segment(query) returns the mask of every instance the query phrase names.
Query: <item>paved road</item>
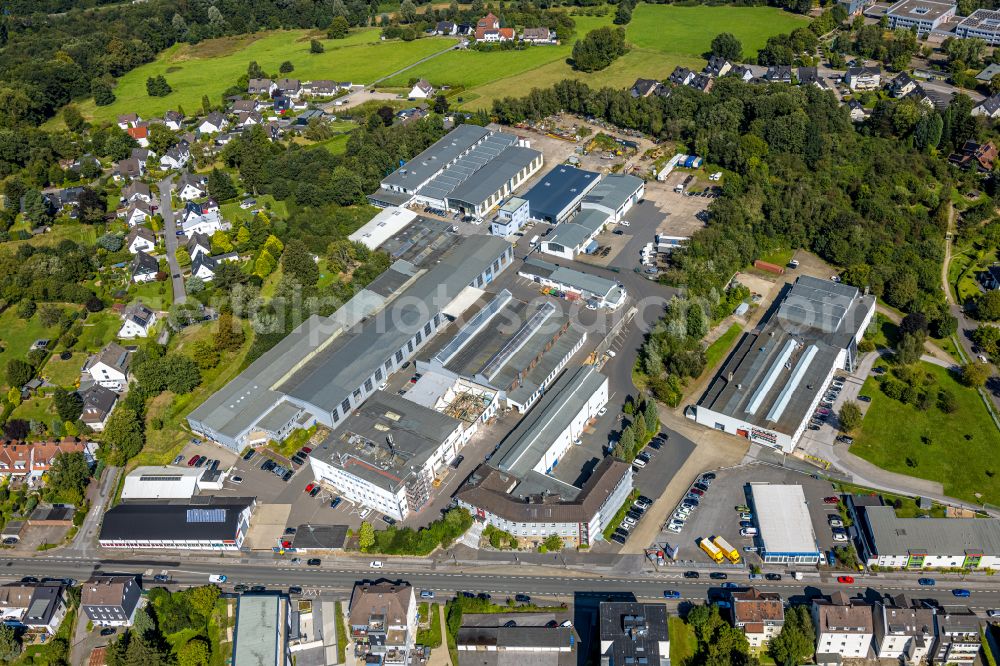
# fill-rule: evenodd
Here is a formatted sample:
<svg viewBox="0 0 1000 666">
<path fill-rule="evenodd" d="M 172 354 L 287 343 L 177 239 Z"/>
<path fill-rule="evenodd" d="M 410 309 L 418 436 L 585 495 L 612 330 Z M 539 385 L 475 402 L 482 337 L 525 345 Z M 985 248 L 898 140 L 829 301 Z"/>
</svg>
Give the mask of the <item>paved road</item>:
<svg viewBox="0 0 1000 666">
<path fill-rule="evenodd" d="M 105 471 L 100 482 L 96 498 L 91 498 L 91 508 L 88 514 L 73 540 L 70 544 L 58 552 L 64 556 L 98 557 L 100 549 L 97 545 L 98 529 L 104 513 L 114 493 L 114 490 L 121 468 L 117 467 L 108 467 Z"/>
<path fill-rule="evenodd" d="M 178 245 L 177 231 L 172 206 L 171 192 L 173 175 L 170 175 L 160 181 L 158 185 L 160 193 L 159 211 L 164 221 L 164 230 L 167 259 L 173 287 L 173 302 L 178 304 L 186 302 L 186 295 L 184 283 L 175 255 Z"/>
<path fill-rule="evenodd" d="M 465 591 L 495 595 L 499 599 L 519 593 L 551 598 L 577 600 L 626 593 L 641 599 L 662 599 L 664 590 L 678 590 L 682 601 L 697 601 L 724 593 L 721 581 L 709 579 L 707 568 L 697 580 L 685 579 L 681 568 L 671 567 L 664 573 L 639 572 L 623 575 L 602 576 L 587 572 L 553 570 L 540 572 L 538 567 L 506 567 L 494 570 L 469 570 L 459 567 L 444 567 L 434 570 L 423 567 L 397 567 L 390 560 L 386 569 L 373 570 L 355 561 L 334 563 L 331 568 L 267 564 L 207 563 L 159 563 L 154 560 L 125 563 L 113 560 L 39 561 L 20 560 L 0 564 L 0 579 L 15 580 L 25 575 L 67 577 L 83 580 L 99 567 L 99 571 L 143 573 L 147 578 L 166 569 L 174 582 L 180 587 L 207 583 L 209 574 L 224 573 L 230 578 L 224 587 L 240 584 L 285 588 L 294 584 L 309 590 L 349 591 L 358 580 L 386 578 L 406 580 L 419 589 L 428 589 L 443 596 Z M 835 575 L 810 571 L 798 582 L 785 573 L 782 581 L 753 581 L 754 586 L 779 593 L 788 600 L 803 600 L 843 589 L 851 594 L 908 594 L 913 597 L 936 599 L 943 603 L 955 603 L 951 589 L 962 588 L 972 591 L 972 597 L 959 601 L 977 610 L 1000 607 L 1000 582 L 981 575 L 966 580 L 954 575 L 936 575 L 937 585 L 928 588 L 917 584 L 915 575 L 858 575 L 852 584 L 837 584 Z M 731 572 L 728 580 L 742 587 L 750 584 L 746 572 Z"/>
</svg>

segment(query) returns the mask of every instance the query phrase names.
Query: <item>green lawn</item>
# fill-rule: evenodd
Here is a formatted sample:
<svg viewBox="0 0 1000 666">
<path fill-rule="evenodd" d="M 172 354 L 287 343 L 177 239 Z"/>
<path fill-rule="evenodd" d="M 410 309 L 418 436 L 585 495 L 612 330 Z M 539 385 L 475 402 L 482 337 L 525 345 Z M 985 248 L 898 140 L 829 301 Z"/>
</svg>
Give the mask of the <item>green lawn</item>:
<svg viewBox="0 0 1000 666">
<path fill-rule="evenodd" d="M 633 12 L 633 18 L 627 27 L 628 41 L 639 47 L 674 55 L 702 57 L 709 50 L 712 39 L 718 34 L 724 32 L 731 33 L 742 42 L 744 58 L 752 59 L 770 36 L 791 31 L 808 23 L 805 17 L 775 8 L 758 7 L 710 6 L 685 7 L 674 5 L 639 4 Z"/>
<path fill-rule="evenodd" d="M 572 50 L 572 43 L 551 47 L 535 47 L 522 52 L 477 53 L 472 51 L 449 53 L 411 70 L 386 83 L 402 84 L 415 75 L 423 76 L 436 85 L 442 83 L 467 86 L 462 94 L 466 108 L 488 108 L 494 100 L 507 96 L 523 95 L 534 87 L 544 88 L 566 78 L 582 79 L 593 87 L 627 87 L 638 78 L 666 79 L 676 65 L 701 69 L 712 39 L 720 32 L 732 32 L 743 42 L 745 56 L 751 57 L 765 44 L 768 37 L 806 25 L 806 19 L 774 8 L 758 7 L 692 7 L 641 4 L 634 10 L 632 22 L 627 26 L 627 39 L 633 49 L 602 71 L 590 74 L 574 71 L 567 62 Z M 601 17 L 574 16 L 577 26 L 577 38 L 602 25 L 611 25 L 613 12 Z"/>
<path fill-rule="evenodd" d="M 683 666 L 694 654 L 696 646 L 696 638 L 692 629 L 679 617 L 672 615 L 668 618 L 668 631 L 670 638 L 670 657 L 671 663 L 679 666 Z"/>
<path fill-rule="evenodd" d="M 249 222 L 252 218 L 254 209 L 262 207 L 266 210 L 271 212 L 273 216 L 284 218 L 288 218 L 288 210 L 286 201 L 276 201 L 273 196 L 269 194 L 254 197 L 258 203 L 254 208 L 250 209 L 245 209 L 241 208 L 238 201 L 220 204 L 220 212 L 225 219 L 234 222 Z"/>
<path fill-rule="evenodd" d="M 6 367 L 9 360 L 16 358 L 25 360 L 30 347 L 36 340 L 44 338 L 53 339 L 58 333 L 58 325 L 47 328 L 43 326 L 37 313 L 30 319 L 26 321 L 18 318 L 16 306 L 8 309 L 0 317 L 0 363 L 0 386 L 5 394 L 9 387 L 6 382 Z"/>
<path fill-rule="evenodd" d="M 99 350 L 114 339 L 122 324 L 121 318 L 114 312 L 110 310 L 106 310 L 96 313 L 90 313 L 87 318 L 82 324 L 82 331 L 72 351 L 90 352 Z"/>
<path fill-rule="evenodd" d="M 161 282 L 157 281 L 153 281 L 136 285 L 130 285 L 129 290 L 129 303 L 140 301 L 148 307 L 154 310 L 165 310 L 169 308 L 172 303 L 172 281 L 168 279 Z"/>
<path fill-rule="evenodd" d="M 4 248 L 15 248 L 22 244 L 41 246 L 56 245 L 64 240 L 71 240 L 82 245 L 92 245 L 96 242 L 97 233 L 93 226 L 75 223 L 59 224 L 52 227 L 51 231 L 27 240 L 12 240 L 2 244 Z"/>
<path fill-rule="evenodd" d="M 713 372 L 716 365 L 721 362 L 731 347 L 739 337 L 742 332 L 742 325 L 733 323 L 723 335 L 710 345 L 707 348 L 705 352 L 706 361 L 705 372 Z"/>
<path fill-rule="evenodd" d="M 77 387 L 80 376 L 80 371 L 87 357 L 87 353 L 72 353 L 71 359 L 61 360 L 58 354 L 53 354 L 41 371 L 40 375 L 51 383 L 68 389 Z"/>
<path fill-rule="evenodd" d="M 100 122 L 113 121 L 118 114 L 135 111 L 145 118 L 161 115 L 166 110 L 182 107 L 189 116 L 201 107 L 202 96 L 207 94 L 213 103 L 219 103 L 221 94 L 244 74 L 250 61 L 256 61 L 267 72 L 275 74 L 283 61 L 290 60 L 296 68 L 289 76 L 303 80 L 326 79 L 367 83 L 454 44 L 454 39 L 428 38 L 409 42 L 393 41 L 381 42 L 379 29 L 357 30 L 344 40 L 321 39 L 326 51 L 321 54 L 310 54 L 310 39 L 319 35 L 305 30 L 260 32 L 254 35 L 210 40 L 196 45 L 180 44 L 168 49 L 153 62 L 137 68 L 120 77 L 115 91 L 116 101 L 109 106 L 96 107 L 91 99 L 80 105 L 81 112 L 90 119 Z M 174 91 L 165 97 L 149 97 L 145 89 L 146 78 L 163 74 Z"/>
<path fill-rule="evenodd" d="M 54 419 L 59 419 L 55 410 L 53 401 L 51 397 L 43 395 L 34 397 L 24 402 L 16 408 L 11 414 L 11 418 L 39 421 L 49 424 Z"/>
<path fill-rule="evenodd" d="M 873 398 L 860 431 L 850 451 L 873 463 L 890 471 L 941 482 L 947 495 L 975 503 L 981 502 L 1000 503 L 1000 459 L 996 454 L 996 444 L 1000 436 L 978 393 L 962 385 L 943 367 L 921 362 L 919 366 L 933 378 L 933 392 L 943 388 L 955 396 L 958 407 L 952 414 L 945 414 L 934 405 L 925 411 L 889 398 L 881 390 L 874 378 L 868 378 L 861 392 Z"/>
</svg>

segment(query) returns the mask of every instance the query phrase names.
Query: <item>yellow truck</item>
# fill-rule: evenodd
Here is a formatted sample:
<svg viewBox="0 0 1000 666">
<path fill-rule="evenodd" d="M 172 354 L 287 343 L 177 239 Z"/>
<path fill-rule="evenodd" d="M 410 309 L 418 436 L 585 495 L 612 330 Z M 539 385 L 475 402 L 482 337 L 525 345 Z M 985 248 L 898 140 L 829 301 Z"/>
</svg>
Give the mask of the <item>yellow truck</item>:
<svg viewBox="0 0 1000 666">
<path fill-rule="evenodd" d="M 721 536 L 715 536 L 713 540 L 714 545 L 719 549 L 728 560 L 734 564 L 738 564 L 740 561 L 740 556 L 738 551 Z"/>
<path fill-rule="evenodd" d="M 717 563 L 721 563 L 725 557 L 723 553 L 709 538 L 701 538 L 699 541 L 700 548 L 706 553 Z"/>
</svg>

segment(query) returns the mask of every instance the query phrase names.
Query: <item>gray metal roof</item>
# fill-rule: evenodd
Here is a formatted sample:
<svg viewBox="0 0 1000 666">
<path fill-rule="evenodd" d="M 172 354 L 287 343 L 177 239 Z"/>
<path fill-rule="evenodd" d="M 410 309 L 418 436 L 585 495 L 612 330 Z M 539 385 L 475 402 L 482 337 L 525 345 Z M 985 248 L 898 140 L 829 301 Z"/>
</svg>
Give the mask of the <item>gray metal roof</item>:
<svg viewBox="0 0 1000 666">
<path fill-rule="evenodd" d="M 520 477 L 533 469 L 559 436 L 565 431 L 586 402 L 594 395 L 607 380 L 592 366 L 583 366 L 572 373 L 568 372 L 558 379 L 542 399 L 519 424 L 501 446 L 497 468 Z"/>
<path fill-rule="evenodd" d="M 601 205 L 616 211 L 621 206 L 643 185 L 643 180 L 635 176 L 623 174 L 610 174 L 605 176 L 590 192 L 584 199 L 584 204 Z"/>
<path fill-rule="evenodd" d="M 587 294 L 605 297 L 617 288 L 617 283 L 611 280 L 554 264 L 534 258 L 529 258 L 524 261 L 520 271 L 534 275 L 538 275 L 582 291 Z"/>
<path fill-rule="evenodd" d="M 258 422 L 257 427 L 270 432 L 277 432 L 292 420 L 298 413 L 300 408 L 286 401 L 282 401 L 272 409 Z"/>
<path fill-rule="evenodd" d="M 281 617 L 283 611 L 287 613 L 286 600 L 276 594 L 244 595 L 238 596 L 233 652 L 233 666 L 260 666 L 264 664 L 284 663 L 283 653 L 287 636 L 285 632 L 286 618 Z"/>
<path fill-rule="evenodd" d="M 502 189 L 520 172 L 528 168 L 532 162 L 539 158 L 542 153 L 533 149 L 512 145 L 506 149 L 495 158 L 481 168 L 471 177 L 456 187 L 447 198 L 470 204 L 474 206 L 480 204 Z"/>
<path fill-rule="evenodd" d="M 510 134 L 496 133 L 490 135 L 475 146 L 468 152 L 442 171 L 429 182 L 418 190 L 420 194 L 428 197 L 443 200 L 447 198 L 455 191 L 468 181 L 477 182 L 482 173 L 486 173 L 487 166 L 501 157 L 508 147 L 513 146 L 517 141 L 517 137 Z"/>
<path fill-rule="evenodd" d="M 413 190 L 444 167 L 454 161 L 478 142 L 490 134 L 489 130 L 479 126 L 461 124 L 444 137 L 433 144 L 384 179 L 382 183 L 385 187 L 396 186 Z"/>
<path fill-rule="evenodd" d="M 608 214 L 599 210 L 584 209 L 569 221 L 558 225 L 544 241 L 548 243 L 556 243 L 568 248 L 578 248 L 592 238 L 596 233 L 608 220 Z"/>
<path fill-rule="evenodd" d="M 467 238 L 442 257 L 439 263 L 414 281 L 386 307 L 383 315 L 369 318 L 359 326 L 346 330 L 306 361 L 278 386 L 278 390 L 322 409 L 331 411 L 413 336 L 433 314 L 438 313 L 510 246 L 509 242 L 497 237 L 476 236 Z"/>
<path fill-rule="evenodd" d="M 912 554 L 949 555 L 982 554 L 1000 556 L 1000 520 L 990 518 L 978 519 L 936 518 L 897 518 L 893 507 L 889 506 L 864 507 L 864 512 L 876 552 L 880 555 L 905 555 Z"/>
</svg>

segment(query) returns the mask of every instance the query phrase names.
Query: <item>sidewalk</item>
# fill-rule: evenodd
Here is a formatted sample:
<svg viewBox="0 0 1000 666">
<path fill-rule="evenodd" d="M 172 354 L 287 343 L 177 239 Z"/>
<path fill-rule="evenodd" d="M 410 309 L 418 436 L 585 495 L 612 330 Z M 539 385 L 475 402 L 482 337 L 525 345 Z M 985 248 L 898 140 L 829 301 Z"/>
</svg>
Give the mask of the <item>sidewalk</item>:
<svg viewBox="0 0 1000 666">
<path fill-rule="evenodd" d="M 444 611 L 444 604 L 432 604 L 436 607 L 439 614 L 442 640 L 441 646 L 437 648 L 433 648 L 427 662 L 427 666 L 452 666 L 447 644 L 447 630 L 446 619 Z"/>
</svg>

